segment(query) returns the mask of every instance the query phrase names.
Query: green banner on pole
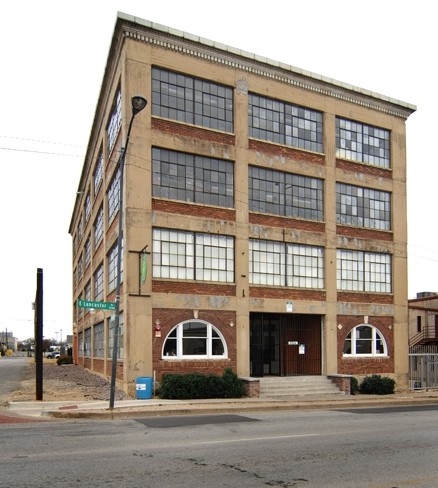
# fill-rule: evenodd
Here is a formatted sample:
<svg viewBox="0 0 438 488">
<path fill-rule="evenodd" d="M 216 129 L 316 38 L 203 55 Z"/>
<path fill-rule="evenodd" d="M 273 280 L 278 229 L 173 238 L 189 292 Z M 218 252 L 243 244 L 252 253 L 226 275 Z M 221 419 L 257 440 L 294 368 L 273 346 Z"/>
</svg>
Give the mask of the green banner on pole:
<svg viewBox="0 0 438 488">
<path fill-rule="evenodd" d="M 140 260 L 140 275 L 141 283 L 144 284 L 146 280 L 147 274 L 147 255 L 146 251 L 145 251 L 141 253 Z"/>
</svg>

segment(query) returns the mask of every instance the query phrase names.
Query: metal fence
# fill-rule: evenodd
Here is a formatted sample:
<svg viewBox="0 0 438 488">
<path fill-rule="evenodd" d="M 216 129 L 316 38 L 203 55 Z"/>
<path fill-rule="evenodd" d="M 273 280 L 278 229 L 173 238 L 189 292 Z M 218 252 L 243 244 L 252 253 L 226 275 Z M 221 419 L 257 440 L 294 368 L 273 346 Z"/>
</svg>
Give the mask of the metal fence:
<svg viewBox="0 0 438 488">
<path fill-rule="evenodd" d="M 416 390 L 438 388 L 438 346 L 415 346 L 410 348 L 409 359 L 409 389 Z"/>
</svg>

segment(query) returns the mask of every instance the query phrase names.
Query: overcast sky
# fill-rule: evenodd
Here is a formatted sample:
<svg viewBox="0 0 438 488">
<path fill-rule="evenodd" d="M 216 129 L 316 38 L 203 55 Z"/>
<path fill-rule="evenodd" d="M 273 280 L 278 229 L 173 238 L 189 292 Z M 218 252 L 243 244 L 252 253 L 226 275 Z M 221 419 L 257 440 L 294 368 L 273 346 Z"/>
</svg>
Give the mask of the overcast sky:
<svg viewBox="0 0 438 488">
<path fill-rule="evenodd" d="M 438 42 L 434 1 L 370 0 L 365 2 L 346 0 L 299 0 L 241 1 L 169 0 L 162 2 L 147 0 L 98 0 L 52 1 L 15 0 L 2 3 L 0 19 L 1 76 L 0 81 L 1 234 L 0 331 L 8 330 L 21 340 L 33 336 L 33 312 L 30 305 L 35 299 L 37 267 L 44 271 L 44 337 L 58 339 L 72 333 L 71 299 L 71 240 L 68 230 L 77 188 L 116 17 L 119 11 L 251 52 L 416 105 L 418 110 L 407 121 L 408 168 L 409 298 L 414 298 L 417 292 L 438 290 L 438 261 L 437 228 L 435 218 L 438 166 L 434 143 L 437 139 L 436 53 Z"/>
</svg>

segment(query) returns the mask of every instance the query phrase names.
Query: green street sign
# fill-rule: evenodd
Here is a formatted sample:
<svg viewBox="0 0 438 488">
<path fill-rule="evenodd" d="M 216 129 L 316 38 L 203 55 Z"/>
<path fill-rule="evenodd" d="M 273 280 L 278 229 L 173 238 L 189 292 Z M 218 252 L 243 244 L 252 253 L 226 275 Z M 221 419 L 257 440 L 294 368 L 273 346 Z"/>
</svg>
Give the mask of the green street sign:
<svg viewBox="0 0 438 488">
<path fill-rule="evenodd" d="M 77 303 L 79 308 L 101 309 L 108 310 L 115 310 L 116 306 L 115 302 L 99 302 L 79 299 Z"/>
</svg>

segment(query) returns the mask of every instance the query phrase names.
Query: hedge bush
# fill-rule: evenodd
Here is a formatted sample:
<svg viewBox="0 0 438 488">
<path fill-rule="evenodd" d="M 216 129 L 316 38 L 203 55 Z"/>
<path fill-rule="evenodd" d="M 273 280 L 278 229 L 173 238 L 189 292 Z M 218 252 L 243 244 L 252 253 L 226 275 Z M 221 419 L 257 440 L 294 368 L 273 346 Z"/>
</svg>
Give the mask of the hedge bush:
<svg viewBox="0 0 438 488">
<path fill-rule="evenodd" d="M 58 365 L 67 364 L 71 364 L 73 363 L 73 359 L 72 356 L 64 355 L 57 358 L 57 363 Z"/>
<path fill-rule="evenodd" d="M 375 394 L 379 395 L 394 394 L 395 386 L 395 381 L 392 379 L 387 377 L 383 377 L 379 375 L 373 375 L 365 377 L 360 385 L 360 392 L 364 394 Z"/>
<path fill-rule="evenodd" d="M 161 398 L 166 399 L 178 399 L 182 400 L 193 399 L 224 398 L 241 398 L 244 394 L 244 387 L 243 383 L 231 369 L 227 368 L 222 376 L 211 374 L 192 373 L 188 374 L 165 374 L 157 391 L 157 395 Z"/>
<path fill-rule="evenodd" d="M 359 393 L 359 384 L 357 378 L 353 377 L 351 377 L 350 382 L 350 393 L 351 395 L 355 395 Z"/>
</svg>

